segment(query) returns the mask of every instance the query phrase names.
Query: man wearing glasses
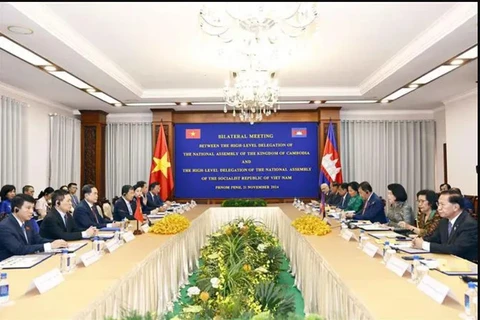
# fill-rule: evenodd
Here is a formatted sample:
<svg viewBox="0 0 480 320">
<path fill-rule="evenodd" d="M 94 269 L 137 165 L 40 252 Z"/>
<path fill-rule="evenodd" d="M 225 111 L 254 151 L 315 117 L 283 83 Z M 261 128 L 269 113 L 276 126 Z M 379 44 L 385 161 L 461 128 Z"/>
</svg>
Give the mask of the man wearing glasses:
<svg viewBox="0 0 480 320">
<path fill-rule="evenodd" d="M 438 226 L 432 235 L 424 238 L 417 238 L 413 240 L 412 246 L 415 248 L 420 248 L 429 252 L 435 253 L 452 254 L 471 261 L 478 261 L 478 236 L 477 221 L 472 218 L 468 212 L 464 211 L 464 204 L 463 197 L 455 191 L 448 190 L 442 192 L 438 201 L 438 213 L 442 218 Z"/>
</svg>

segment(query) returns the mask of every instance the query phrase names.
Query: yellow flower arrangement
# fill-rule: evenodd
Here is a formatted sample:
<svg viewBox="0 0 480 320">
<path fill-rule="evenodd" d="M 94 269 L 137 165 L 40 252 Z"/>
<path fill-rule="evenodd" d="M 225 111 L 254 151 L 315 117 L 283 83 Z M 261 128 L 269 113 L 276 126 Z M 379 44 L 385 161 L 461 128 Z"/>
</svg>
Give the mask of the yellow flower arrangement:
<svg viewBox="0 0 480 320">
<path fill-rule="evenodd" d="M 292 223 L 292 225 L 296 230 L 302 234 L 307 235 L 319 235 L 317 236 L 325 235 L 331 232 L 330 226 L 324 221 L 318 217 L 310 215 L 304 215 L 299 218 L 295 219 Z"/>
<path fill-rule="evenodd" d="M 171 214 L 162 219 L 154 224 L 148 231 L 157 234 L 163 234 L 165 235 L 170 234 L 174 234 L 179 233 L 187 229 L 190 225 L 190 221 L 182 215 L 178 214 Z"/>
</svg>

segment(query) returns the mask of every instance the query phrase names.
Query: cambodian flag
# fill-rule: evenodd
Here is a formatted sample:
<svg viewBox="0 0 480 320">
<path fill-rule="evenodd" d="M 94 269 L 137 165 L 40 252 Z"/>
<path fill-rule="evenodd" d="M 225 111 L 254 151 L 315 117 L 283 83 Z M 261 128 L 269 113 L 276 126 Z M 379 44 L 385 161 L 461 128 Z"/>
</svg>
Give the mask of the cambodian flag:
<svg viewBox="0 0 480 320">
<path fill-rule="evenodd" d="M 307 136 L 307 128 L 292 128 L 291 133 L 291 137 L 294 138 L 306 138 Z"/>
<path fill-rule="evenodd" d="M 320 174 L 319 181 L 319 186 L 323 183 L 329 184 L 334 181 L 340 183 L 344 182 L 343 181 L 340 158 L 334 133 L 333 125 L 330 120 L 327 137 L 322 158 Z"/>
</svg>

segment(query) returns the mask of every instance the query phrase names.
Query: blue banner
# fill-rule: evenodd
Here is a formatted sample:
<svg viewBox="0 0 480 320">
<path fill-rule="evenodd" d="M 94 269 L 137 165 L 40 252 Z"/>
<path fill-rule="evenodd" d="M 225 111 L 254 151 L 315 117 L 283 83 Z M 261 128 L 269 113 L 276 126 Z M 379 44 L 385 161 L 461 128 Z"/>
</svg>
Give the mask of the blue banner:
<svg viewBox="0 0 480 320">
<path fill-rule="evenodd" d="M 224 124 L 175 124 L 175 197 L 180 198 L 263 198 L 308 197 L 316 198 L 318 194 L 318 123 L 303 122 L 305 123 L 257 123 L 253 125 L 244 123 Z"/>
</svg>

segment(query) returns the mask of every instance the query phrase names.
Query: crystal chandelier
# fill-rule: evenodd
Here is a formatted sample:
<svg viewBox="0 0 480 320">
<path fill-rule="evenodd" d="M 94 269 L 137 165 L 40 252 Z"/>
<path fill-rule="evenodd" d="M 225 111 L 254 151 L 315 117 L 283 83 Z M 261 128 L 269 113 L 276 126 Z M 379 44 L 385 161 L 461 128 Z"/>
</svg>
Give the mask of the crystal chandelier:
<svg viewBox="0 0 480 320">
<path fill-rule="evenodd" d="M 221 46 L 217 52 L 220 59 L 231 70 L 240 70 L 249 68 L 252 56 L 256 64 L 256 68 L 270 70 L 276 70 L 285 66 L 289 62 L 293 52 L 298 45 L 299 38 L 311 30 L 317 15 L 317 4 L 313 2 L 287 2 L 283 3 L 275 2 L 220 2 L 205 4 L 200 12 L 200 28 L 207 34 L 220 41 Z"/>
<path fill-rule="evenodd" d="M 269 116 L 272 112 L 276 112 L 278 108 L 277 104 L 279 89 L 273 73 L 266 71 L 261 71 L 250 69 L 234 73 L 234 84 L 231 86 L 227 83 L 224 89 L 224 95 L 225 103 L 224 112 L 227 113 L 227 105 L 233 107 L 233 117 L 238 113 L 241 121 L 249 122 L 252 124 L 258 121 L 262 121 L 263 116 Z"/>
</svg>

